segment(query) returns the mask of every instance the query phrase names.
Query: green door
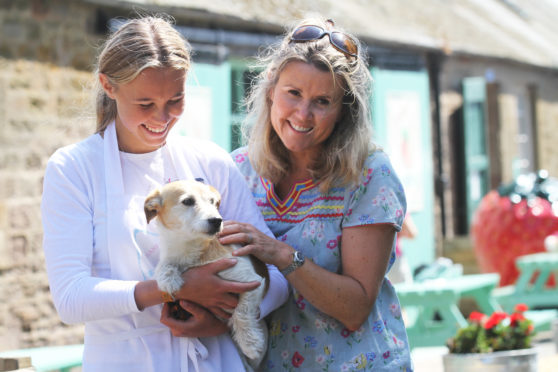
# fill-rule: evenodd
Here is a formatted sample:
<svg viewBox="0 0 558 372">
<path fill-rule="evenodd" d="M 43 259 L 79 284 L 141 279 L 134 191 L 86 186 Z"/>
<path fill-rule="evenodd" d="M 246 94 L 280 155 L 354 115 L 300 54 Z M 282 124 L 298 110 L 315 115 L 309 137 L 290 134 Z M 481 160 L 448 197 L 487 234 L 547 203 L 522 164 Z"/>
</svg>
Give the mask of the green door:
<svg viewBox="0 0 558 372">
<path fill-rule="evenodd" d="M 191 137 L 212 140 L 226 150 L 230 150 L 231 136 L 230 126 L 231 118 L 231 63 L 225 62 L 219 65 L 200 63 L 194 63 L 188 74 L 186 90 L 185 107 L 184 113 L 175 126 L 177 133 Z"/>
<path fill-rule="evenodd" d="M 429 86 L 427 72 L 423 70 L 415 71 L 404 71 L 374 68 L 372 72 L 374 79 L 374 85 L 372 101 L 372 110 L 375 142 L 382 146 L 387 153 L 405 189 L 407 200 L 407 211 L 412 217 L 418 230 L 416 238 L 401 242 L 411 270 L 422 264 L 429 264 L 435 259 L 434 218 L 434 203 L 433 170 L 430 113 Z"/>
<path fill-rule="evenodd" d="M 489 162 L 486 135 L 485 115 L 486 99 L 486 83 L 483 77 L 471 77 L 463 80 L 463 122 L 464 128 L 463 133 L 464 153 L 466 207 L 467 211 L 467 227 L 471 226 L 471 221 L 475 211 L 484 195 L 489 191 Z"/>
</svg>

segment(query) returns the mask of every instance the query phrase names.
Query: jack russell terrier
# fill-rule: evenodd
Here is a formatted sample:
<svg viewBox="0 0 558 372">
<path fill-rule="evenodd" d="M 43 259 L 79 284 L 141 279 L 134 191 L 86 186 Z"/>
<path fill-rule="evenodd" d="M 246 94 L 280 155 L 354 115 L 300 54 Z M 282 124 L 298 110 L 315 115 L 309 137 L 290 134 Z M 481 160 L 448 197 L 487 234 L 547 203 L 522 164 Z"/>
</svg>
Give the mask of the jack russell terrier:
<svg viewBox="0 0 558 372">
<path fill-rule="evenodd" d="M 217 235 L 222 229 L 222 218 L 218 210 L 221 196 L 216 189 L 199 181 L 189 180 L 171 182 L 151 192 L 145 200 L 144 208 L 148 224 L 153 218 L 157 218 L 157 228 L 160 234 L 160 260 L 155 269 L 155 278 L 160 289 L 170 294 L 179 290 L 183 284 L 182 273 L 190 268 L 203 265 L 220 259 L 233 257 L 231 253 L 239 246 L 232 245 L 226 246 L 219 243 Z M 259 320 L 259 305 L 267 289 L 269 278 L 266 265 L 252 256 L 238 256 L 236 265 L 219 273 L 220 277 L 227 280 L 242 282 L 258 281 L 262 283 L 257 289 L 240 294 L 238 305 L 231 315 L 228 324 L 232 331 L 232 337 L 238 347 L 247 358 L 250 365 L 255 370 L 263 358 L 267 348 L 267 328 L 264 320 Z M 171 312 L 174 316 L 182 309 L 176 304 Z"/>
</svg>

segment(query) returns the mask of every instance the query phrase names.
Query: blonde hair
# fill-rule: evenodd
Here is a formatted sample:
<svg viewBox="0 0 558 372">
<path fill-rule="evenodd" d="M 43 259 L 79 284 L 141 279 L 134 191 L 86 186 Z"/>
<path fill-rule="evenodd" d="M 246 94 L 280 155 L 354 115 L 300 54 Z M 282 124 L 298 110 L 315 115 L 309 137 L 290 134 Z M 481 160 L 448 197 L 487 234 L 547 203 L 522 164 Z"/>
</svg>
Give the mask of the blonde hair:
<svg viewBox="0 0 558 372">
<path fill-rule="evenodd" d="M 286 65 L 293 61 L 301 61 L 312 65 L 321 70 L 329 71 L 344 89 L 342 117 L 323 145 L 323 152 L 309 170 L 314 181 L 320 183 L 320 191 L 327 192 L 332 186 L 344 186 L 356 184 L 367 157 L 375 148 L 371 138 L 370 96 L 372 79 L 359 41 L 351 35 L 358 46 L 358 58 L 349 57 L 335 49 L 331 44 L 327 36 L 314 41 L 294 43 L 290 41 L 290 36 L 297 27 L 310 24 L 319 26 L 326 30 L 331 27 L 324 20 L 306 19 L 288 31 L 281 42 L 268 48 L 259 58 L 259 62 L 263 69 L 258 75 L 246 100 L 247 116 L 243 124 L 243 132 L 244 140 L 247 144 L 250 161 L 257 173 L 276 184 L 290 171 L 288 151 L 272 127 L 270 116 L 271 101 L 268 93 L 273 89 Z"/>
<path fill-rule="evenodd" d="M 116 86 L 127 83 L 133 80 L 146 68 L 168 68 L 189 70 L 191 63 L 190 46 L 184 37 L 172 27 L 172 22 L 169 17 L 155 16 L 147 16 L 127 21 L 107 39 L 101 52 L 98 57 L 96 75 L 100 73 L 105 74 L 112 85 Z M 97 79 L 95 90 L 96 94 L 96 115 L 97 119 L 96 132 L 103 132 L 108 125 L 115 119 L 117 113 L 116 102 L 108 97 Z"/>
</svg>

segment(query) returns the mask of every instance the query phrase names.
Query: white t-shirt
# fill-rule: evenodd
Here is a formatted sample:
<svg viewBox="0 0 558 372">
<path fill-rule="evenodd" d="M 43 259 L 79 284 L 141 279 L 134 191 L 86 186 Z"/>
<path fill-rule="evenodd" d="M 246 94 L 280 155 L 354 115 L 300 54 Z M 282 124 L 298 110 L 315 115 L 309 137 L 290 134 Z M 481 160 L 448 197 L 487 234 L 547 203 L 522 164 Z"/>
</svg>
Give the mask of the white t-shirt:
<svg viewBox="0 0 558 372">
<path fill-rule="evenodd" d="M 226 152 L 210 142 L 169 137 L 166 146 L 151 154 L 133 155 L 119 153 L 113 123 L 105 130 L 104 138 L 96 134 L 79 143 L 57 150 L 49 160 L 45 175 L 41 208 L 44 232 L 44 250 L 52 297 L 62 321 L 69 323 L 85 323 L 83 371 L 240 371 L 244 369 L 229 334 L 199 339 L 174 337 L 160 321 L 161 304 L 139 311 L 134 299 L 134 288 L 138 281 L 150 278 L 158 257 L 153 249 L 154 243 L 143 212 L 143 203 L 148 189 L 171 179 L 201 178 L 219 190 L 223 198 L 220 211 L 224 219 L 248 222 L 272 237 L 242 177 Z M 282 304 L 287 298 L 288 284 L 275 267 L 270 266 L 271 287 L 259 309 L 263 317 Z"/>
</svg>

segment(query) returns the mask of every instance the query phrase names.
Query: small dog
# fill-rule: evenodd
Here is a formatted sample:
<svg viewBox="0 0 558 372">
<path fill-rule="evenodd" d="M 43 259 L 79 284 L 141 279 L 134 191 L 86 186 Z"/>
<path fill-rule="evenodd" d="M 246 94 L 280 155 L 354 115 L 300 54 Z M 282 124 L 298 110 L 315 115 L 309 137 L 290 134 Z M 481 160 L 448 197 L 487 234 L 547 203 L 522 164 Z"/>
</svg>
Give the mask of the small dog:
<svg viewBox="0 0 558 372">
<path fill-rule="evenodd" d="M 223 258 L 232 257 L 231 252 L 239 246 L 225 246 L 219 243 L 216 234 L 222 230 L 222 218 L 218 210 L 220 202 L 220 195 L 216 189 L 199 181 L 190 180 L 171 182 L 150 193 L 145 201 L 144 208 L 148 224 L 155 216 L 158 221 L 157 227 L 160 233 L 160 260 L 155 269 L 155 278 L 160 289 L 169 293 L 173 293 L 180 289 L 183 284 L 181 274 L 190 268 L 203 265 Z M 257 281 L 263 282 L 258 288 L 240 295 L 238 305 L 227 322 L 232 331 L 233 339 L 253 368 L 257 368 L 264 356 L 267 346 L 267 328 L 264 320 L 259 320 L 259 305 L 267 289 L 269 278 L 266 265 L 252 256 L 240 256 L 236 265 L 219 273 L 223 279 L 242 282 Z"/>
</svg>

